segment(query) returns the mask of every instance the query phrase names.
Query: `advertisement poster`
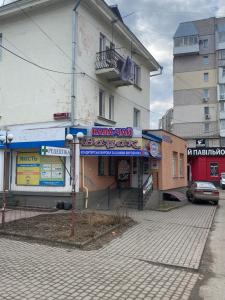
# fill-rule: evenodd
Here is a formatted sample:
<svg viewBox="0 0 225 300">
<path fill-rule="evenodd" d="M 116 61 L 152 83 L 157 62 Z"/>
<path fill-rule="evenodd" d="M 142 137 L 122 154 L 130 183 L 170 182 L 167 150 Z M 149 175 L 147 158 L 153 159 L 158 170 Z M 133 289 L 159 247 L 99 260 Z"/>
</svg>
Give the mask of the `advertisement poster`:
<svg viewBox="0 0 225 300">
<path fill-rule="evenodd" d="M 38 153 L 18 153 L 17 158 L 17 168 L 16 172 L 17 178 L 17 185 L 37 186 L 39 185 L 40 171 L 40 157 Z"/>
<path fill-rule="evenodd" d="M 40 165 L 40 185 L 43 186 L 64 186 L 64 167 L 62 161 L 59 157 L 51 157 L 47 156 L 47 157 L 42 156 L 41 158 Z"/>
<path fill-rule="evenodd" d="M 17 153 L 17 167 L 16 172 L 17 178 L 16 183 L 17 185 L 36 186 L 65 186 L 64 173 L 64 165 L 62 160 L 58 157 L 49 157 L 51 156 L 45 157 L 41 156 L 37 153 Z"/>
</svg>

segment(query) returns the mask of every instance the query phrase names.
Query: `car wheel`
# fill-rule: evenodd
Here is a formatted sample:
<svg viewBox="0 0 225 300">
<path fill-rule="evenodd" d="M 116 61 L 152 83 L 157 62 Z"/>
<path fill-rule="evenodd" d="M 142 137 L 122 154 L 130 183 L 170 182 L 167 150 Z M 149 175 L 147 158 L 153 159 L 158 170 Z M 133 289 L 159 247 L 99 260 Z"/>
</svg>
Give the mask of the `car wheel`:
<svg viewBox="0 0 225 300">
<path fill-rule="evenodd" d="M 218 205 L 218 201 L 214 201 L 213 203 L 214 205 Z"/>
<path fill-rule="evenodd" d="M 190 202 L 194 203 L 195 201 L 194 197 L 193 196 L 192 194 L 190 197 Z"/>
</svg>

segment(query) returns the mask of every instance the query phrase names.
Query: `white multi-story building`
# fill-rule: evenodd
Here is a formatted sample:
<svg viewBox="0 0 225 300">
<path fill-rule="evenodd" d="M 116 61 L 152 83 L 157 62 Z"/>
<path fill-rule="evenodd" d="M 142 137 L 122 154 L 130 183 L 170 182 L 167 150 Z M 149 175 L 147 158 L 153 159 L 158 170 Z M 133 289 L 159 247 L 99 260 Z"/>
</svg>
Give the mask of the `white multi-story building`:
<svg viewBox="0 0 225 300">
<path fill-rule="evenodd" d="M 150 72 L 160 70 L 160 66 L 150 53 L 124 23 L 117 7 L 110 7 L 104 1 L 96 0 L 87 1 L 57 0 L 20 0 L 4 6 L 0 8 L 0 30 L 1 34 L 0 65 L 0 125 L 1 135 L 13 133 L 14 138 L 10 146 L 11 154 L 9 179 L 6 184 L 18 199 L 20 194 L 35 195 L 42 195 L 48 193 L 55 193 L 62 194 L 71 192 L 70 176 L 64 169 L 59 167 L 60 163 L 51 158 L 49 163 L 47 157 L 43 160 L 38 153 L 41 145 L 56 146 L 62 147 L 65 143 L 65 130 L 72 128 L 73 133 L 92 126 L 125 127 L 145 128 L 149 126 L 150 120 L 149 108 L 150 94 Z M 3 156 L 5 145 L 2 143 L 0 153 L 0 190 L 3 190 Z M 88 176 L 86 185 L 96 191 L 101 185 L 97 180 L 94 184 Z M 23 159 L 29 161 L 33 159 L 37 162 L 27 170 Z M 51 175 L 57 170 L 57 164 L 64 178 L 58 178 Z M 104 186 L 111 182 L 108 177 L 100 180 Z M 65 158 L 65 164 L 70 170 L 70 158 Z M 76 185 L 79 191 L 79 179 Z M 52 170 L 46 171 L 48 167 Z"/>
</svg>

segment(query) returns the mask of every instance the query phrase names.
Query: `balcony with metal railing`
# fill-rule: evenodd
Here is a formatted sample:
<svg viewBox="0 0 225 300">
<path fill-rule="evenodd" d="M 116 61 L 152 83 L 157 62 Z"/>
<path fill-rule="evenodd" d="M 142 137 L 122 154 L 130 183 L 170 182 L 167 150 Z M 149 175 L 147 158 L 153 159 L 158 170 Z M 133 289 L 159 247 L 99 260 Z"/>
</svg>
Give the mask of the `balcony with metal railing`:
<svg viewBox="0 0 225 300">
<path fill-rule="evenodd" d="M 107 80 L 115 86 L 117 87 L 121 86 L 125 86 L 132 85 L 133 83 L 133 75 L 131 71 L 130 64 L 132 63 L 131 59 L 126 59 L 121 56 L 115 49 L 109 49 L 104 51 L 96 53 L 96 75 L 97 75 Z"/>
</svg>

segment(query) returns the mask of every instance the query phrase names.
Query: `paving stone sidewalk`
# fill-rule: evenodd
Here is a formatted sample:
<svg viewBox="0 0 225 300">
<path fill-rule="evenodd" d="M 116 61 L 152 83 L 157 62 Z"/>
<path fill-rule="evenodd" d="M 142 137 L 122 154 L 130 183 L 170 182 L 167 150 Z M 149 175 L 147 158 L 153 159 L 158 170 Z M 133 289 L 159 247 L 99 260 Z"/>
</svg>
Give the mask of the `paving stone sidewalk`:
<svg viewBox="0 0 225 300">
<path fill-rule="evenodd" d="M 86 252 L 78 250 L 71 250 L 7 239 L 0 237 L 0 299 L 7 300 L 86 300 L 122 300 L 139 300 L 144 299 L 151 300 L 185 300 L 190 299 L 191 292 L 199 276 L 195 269 L 199 263 L 215 211 L 215 207 L 207 206 L 190 205 L 167 213 L 153 212 L 135 212 L 135 218 L 142 222 L 128 231 L 119 239 L 113 241 L 100 250 Z"/>
<path fill-rule="evenodd" d="M 110 244 L 105 246 L 100 252 L 103 253 L 105 252 L 109 255 L 121 255 L 143 260 L 176 266 L 184 267 L 194 269 L 198 269 L 207 238 L 213 219 L 216 209 L 217 208 L 213 206 L 193 205 L 189 205 L 166 213 L 164 212 L 147 211 L 141 212 L 135 212 L 132 217 L 141 222 L 141 223 L 125 233 L 121 239 L 113 240 Z"/>
</svg>

